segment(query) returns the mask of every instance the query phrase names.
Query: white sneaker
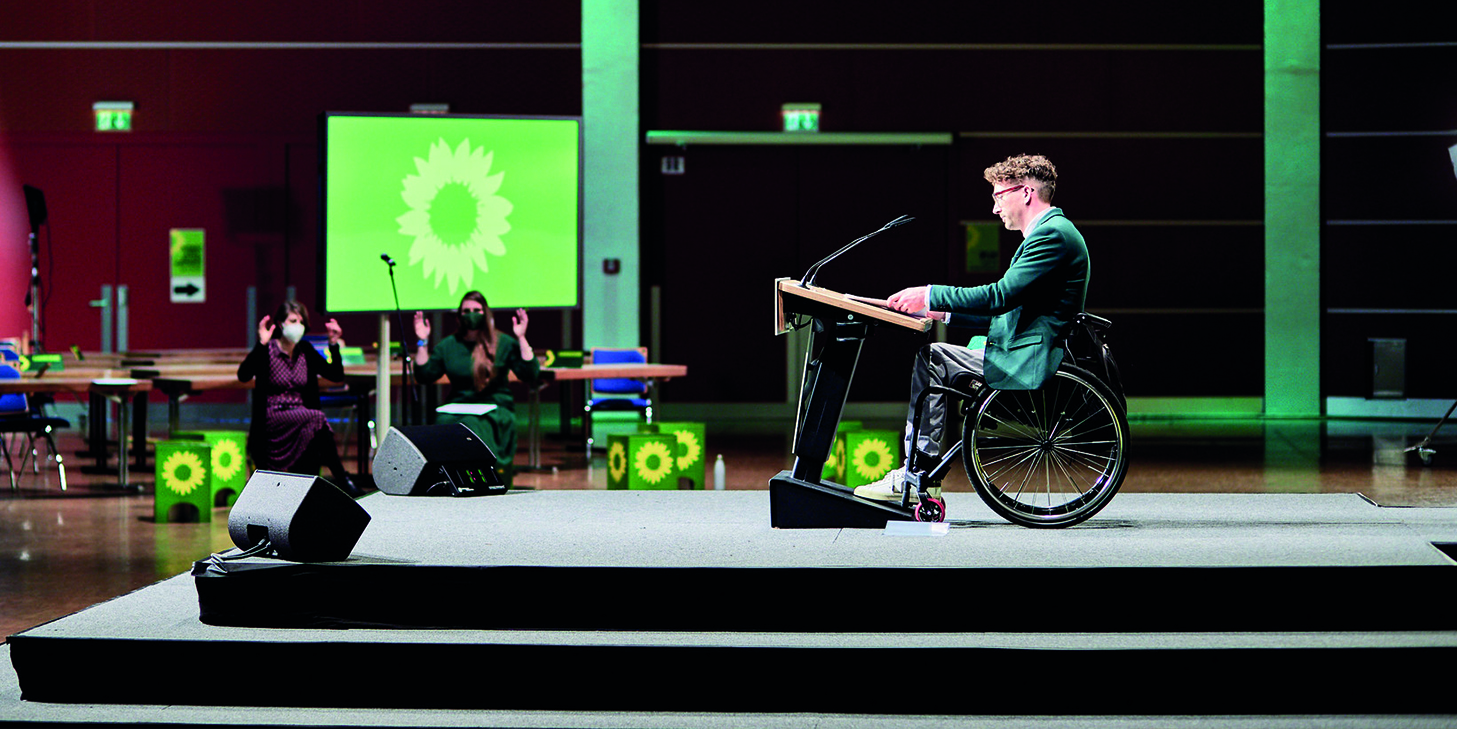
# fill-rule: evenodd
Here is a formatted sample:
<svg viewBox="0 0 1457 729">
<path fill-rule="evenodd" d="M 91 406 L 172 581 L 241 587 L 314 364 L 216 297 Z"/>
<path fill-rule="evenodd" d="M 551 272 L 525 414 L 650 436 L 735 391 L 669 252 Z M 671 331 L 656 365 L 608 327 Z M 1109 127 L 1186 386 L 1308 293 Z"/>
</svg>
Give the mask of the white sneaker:
<svg viewBox="0 0 1457 729">
<path fill-rule="evenodd" d="M 900 502 L 905 488 L 906 476 L 904 468 L 898 468 L 889 472 L 881 479 L 872 483 L 857 487 L 854 491 L 854 496 L 879 501 L 891 501 Z M 909 503 L 914 504 L 918 503 L 918 493 L 911 491 Z"/>
</svg>

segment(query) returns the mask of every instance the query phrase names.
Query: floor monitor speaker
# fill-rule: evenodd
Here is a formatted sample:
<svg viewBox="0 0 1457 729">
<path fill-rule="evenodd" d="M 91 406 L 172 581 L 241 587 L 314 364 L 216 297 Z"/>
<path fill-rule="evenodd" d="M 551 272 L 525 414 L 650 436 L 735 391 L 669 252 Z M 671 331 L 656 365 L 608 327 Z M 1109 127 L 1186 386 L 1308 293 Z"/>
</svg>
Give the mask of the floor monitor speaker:
<svg viewBox="0 0 1457 729">
<path fill-rule="evenodd" d="M 497 459 L 488 446 L 465 425 L 457 424 L 393 427 L 387 432 L 374 457 L 372 470 L 376 485 L 386 494 L 415 496 L 426 495 L 474 496 L 506 493 L 507 487 L 496 470 Z"/>
<path fill-rule="evenodd" d="M 316 476 L 259 470 L 250 477 L 229 513 L 229 533 L 235 545 L 246 551 L 266 537 L 281 558 L 301 562 L 346 561 L 371 518 L 355 500 L 328 481 Z"/>
</svg>

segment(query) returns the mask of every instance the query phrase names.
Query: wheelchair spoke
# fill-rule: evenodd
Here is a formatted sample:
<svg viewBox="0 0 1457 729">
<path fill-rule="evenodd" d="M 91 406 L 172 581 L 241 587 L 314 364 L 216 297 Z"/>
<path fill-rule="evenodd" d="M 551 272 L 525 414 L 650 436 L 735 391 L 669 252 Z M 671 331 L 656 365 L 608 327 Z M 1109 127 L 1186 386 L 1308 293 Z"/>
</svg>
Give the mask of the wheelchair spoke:
<svg viewBox="0 0 1457 729">
<path fill-rule="evenodd" d="M 1004 473 L 1021 468 L 1031 469 L 1027 464 L 1029 460 L 1035 461 L 1039 449 L 1033 448 L 1024 448 L 1021 452 L 1010 454 L 998 460 L 998 464 L 1003 466 L 994 473 L 987 473 L 989 482 L 995 483 Z M 1010 463 L 1002 463 L 1009 460 L 1014 460 Z"/>
<path fill-rule="evenodd" d="M 1082 471 L 1078 467 L 1080 466 L 1093 474 L 1102 475 L 1102 469 L 1096 468 L 1072 455 L 1064 452 L 1055 452 L 1055 457 L 1070 485 L 1077 485 L 1085 483 L 1090 486 L 1096 483 L 1096 478 L 1092 481 L 1085 481 L 1077 477 Z M 1080 494 L 1086 492 L 1089 488 L 1080 486 L 1076 489 Z M 1082 475 L 1086 477 L 1087 473 Z"/>
<path fill-rule="evenodd" d="M 1025 490 L 1027 485 L 1035 471 L 1037 451 L 1033 451 L 1030 455 L 1033 459 L 1033 464 L 1024 471 L 1016 492 L 1013 496 L 1014 499 L 1019 499 Z"/>
</svg>

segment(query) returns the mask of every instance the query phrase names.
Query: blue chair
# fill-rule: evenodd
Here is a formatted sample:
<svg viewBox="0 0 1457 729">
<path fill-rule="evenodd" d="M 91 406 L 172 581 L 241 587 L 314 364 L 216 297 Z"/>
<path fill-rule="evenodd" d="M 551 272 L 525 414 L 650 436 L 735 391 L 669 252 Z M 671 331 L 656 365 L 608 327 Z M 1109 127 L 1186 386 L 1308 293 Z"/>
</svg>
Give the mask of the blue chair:
<svg viewBox="0 0 1457 729">
<path fill-rule="evenodd" d="M 647 422 L 652 423 L 652 406 L 649 380 L 624 378 L 590 379 L 588 386 L 587 401 L 584 410 L 584 425 L 588 457 L 592 454 L 593 442 L 591 417 L 593 411 L 618 411 L 641 410 Z M 616 364 L 644 364 L 648 362 L 646 348 L 615 349 L 611 348 L 592 348 L 591 353 L 591 365 Z"/>
<path fill-rule="evenodd" d="M 12 435 L 23 434 L 27 436 L 28 452 L 23 455 L 19 468 L 24 469 L 26 460 L 30 459 L 35 472 L 40 474 L 40 461 L 36 446 L 37 437 L 45 438 L 48 449 L 47 460 L 54 459 L 58 468 L 61 490 L 68 489 L 63 458 L 56 445 L 53 434 L 57 428 L 70 428 L 70 422 L 62 418 L 46 416 L 41 406 L 33 405 L 30 398 L 22 393 L 0 394 L 0 452 L 4 458 L 8 469 L 12 490 L 18 490 L 17 470 L 10 448 Z M 21 378 L 19 371 L 8 365 L 0 364 L 0 380 L 17 380 Z"/>
</svg>

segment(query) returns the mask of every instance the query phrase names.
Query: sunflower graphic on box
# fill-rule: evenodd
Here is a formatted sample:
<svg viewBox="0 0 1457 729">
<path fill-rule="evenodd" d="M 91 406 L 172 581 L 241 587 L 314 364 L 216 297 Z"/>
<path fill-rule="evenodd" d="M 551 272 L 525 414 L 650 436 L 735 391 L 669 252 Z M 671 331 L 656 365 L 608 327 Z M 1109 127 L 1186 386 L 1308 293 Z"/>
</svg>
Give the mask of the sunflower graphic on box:
<svg viewBox="0 0 1457 729">
<path fill-rule="evenodd" d="M 847 454 L 846 486 L 856 486 L 873 482 L 898 465 L 900 446 L 896 431 L 882 430 L 863 430 L 847 433 L 845 437 Z"/>
<path fill-rule="evenodd" d="M 656 433 L 610 434 L 607 452 L 609 489 L 678 489 L 676 459 L 677 441 L 672 435 Z"/>
<path fill-rule="evenodd" d="M 185 496 L 206 484 L 207 471 L 202 459 L 195 451 L 179 450 L 173 452 L 163 463 L 161 469 L 162 478 L 158 481 L 175 493 Z"/>
</svg>

